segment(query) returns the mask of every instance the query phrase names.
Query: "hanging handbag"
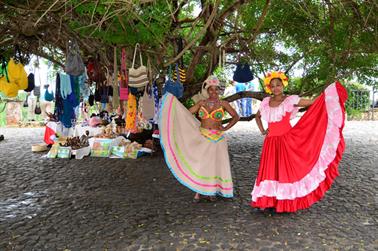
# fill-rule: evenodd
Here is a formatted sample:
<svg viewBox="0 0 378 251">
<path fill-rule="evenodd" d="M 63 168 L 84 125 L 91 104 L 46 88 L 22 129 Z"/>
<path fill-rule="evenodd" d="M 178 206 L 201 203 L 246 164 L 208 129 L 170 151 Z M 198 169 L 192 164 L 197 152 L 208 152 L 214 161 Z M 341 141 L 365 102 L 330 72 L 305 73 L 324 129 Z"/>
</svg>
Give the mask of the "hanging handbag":
<svg viewBox="0 0 378 251">
<path fill-rule="evenodd" d="M 101 102 L 101 95 L 100 88 L 102 87 L 96 87 L 96 89 L 94 95 L 94 100 L 98 102 Z"/>
<path fill-rule="evenodd" d="M 89 99 L 88 97 L 88 102 L 90 106 L 93 106 L 95 101 L 95 98 L 93 94 L 90 94 Z"/>
<path fill-rule="evenodd" d="M 121 61 L 120 83 L 120 88 L 119 92 L 120 98 L 121 101 L 128 100 L 129 92 L 128 88 L 129 80 L 127 72 L 126 60 L 127 60 L 126 56 L 126 52 L 125 48 L 122 48 Z"/>
<path fill-rule="evenodd" d="M 67 55 L 65 67 L 65 71 L 66 73 L 74 76 L 78 76 L 84 73 L 85 71 L 85 66 L 80 55 L 79 47 L 75 41 L 71 41 L 73 42 L 68 42 L 67 47 L 67 51 L 66 55 Z"/>
<path fill-rule="evenodd" d="M 138 88 L 146 86 L 148 83 L 148 79 L 147 68 L 143 65 L 141 52 L 139 46 L 139 44 L 137 43 L 134 50 L 134 54 L 133 59 L 132 66 L 129 70 L 129 81 L 128 83 L 130 87 L 133 87 Z M 134 68 L 136 55 L 138 49 L 139 49 L 140 61 L 140 66 L 136 69 Z"/>
<path fill-rule="evenodd" d="M 29 96 L 30 95 L 26 96 L 26 98 L 23 104 L 23 107 L 28 107 L 28 100 Z"/>
<path fill-rule="evenodd" d="M 41 115 L 41 110 L 39 102 L 38 101 L 35 108 L 35 112 L 34 110 L 35 114 L 39 115 L 40 113 Z"/>
<path fill-rule="evenodd" d="M 46 101 L 50 102 L 54 100 L 54 97 L 53 92 L 49 92 L 48 88 L 47 90 L 46 88 L 44 97 L 45 101 Z"/>
<path fill-rule="evenodd" d="M 180 77 L 180 82 L 183 84 L 185 84 L 186 80 L 186 69 L 184 67 L 183 61 L 183 57 L 182 57 L 178 60 L 179 64 L 178 70 Z M 177 56 L 183 49 L 183 41 L 181 37 L 179 37 L 177 43 L 178 44 L 177 51 Z M 175 70 L 173 73 L 173 80 L 176 81 L 177 79 L 177 74 Z"/>
<path fill-rule="evenodd" d="M 163 88 L 163 94 L 167 93 L 168 92 L 172 94 L 178 98 L 180 98 L 183 96 L 183 92 L 184 90 L 183 86 L 180 82 L 180 76 L 178 73 L 178 66 L 176 63 L 176 72 L 178 76 L 178 77 L 177 81 L 173 81 L 171 78 L 171 66 L 169 66 L 169 70 L 168 79 L 165 83 L 164 87 Z"/>
<path fill-rule="evenodd" d="M 178 72 L 179 76 L 180 80 L 179 80 L 183 85 L 186 81 L 186 71 L 184 67 L 183 66 L 179 66 L 178 68 Z M 173 76 L 173 80 L 176 81 L 177 79 L 177 72 L 175 71 L 174 70 Z"/>
<path fill-rule="evenodd" d="M 253 74 L 248 63 L 242 64 L 240 63 L 238 64 L 233 76 L 233 80 L 240 83 L 245 83 L 253 80 Z"/>
<path fill-rule="evenodd" d="M 144 93 L 141 99 L 140 104 L 141 102 L 141 107 L 142 115 L 144 119 L 149 120 L 154 118 L 155 110 L 155 104 L 154 97 L 152 91 L 152 87 L 149 83 L 145 88 Z"/>
<path fill-rule="evenodd" d="M 34 90 L 35 86 L 35 78 L 33 73 L 30 73 L 28 76 L 28 87 L 23 91 L 28 92 L 32 92 L 30 91 Z"/>
</svg>

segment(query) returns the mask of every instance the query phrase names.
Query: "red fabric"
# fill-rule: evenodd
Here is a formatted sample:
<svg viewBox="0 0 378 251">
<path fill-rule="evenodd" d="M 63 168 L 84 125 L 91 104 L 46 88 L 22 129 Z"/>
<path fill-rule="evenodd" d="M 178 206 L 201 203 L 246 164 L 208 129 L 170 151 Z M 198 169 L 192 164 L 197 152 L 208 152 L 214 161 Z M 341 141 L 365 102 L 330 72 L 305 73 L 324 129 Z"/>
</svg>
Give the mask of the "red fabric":
<svg viewBox="0 0 378 251">
<path fill-rule="evenodd" d="M 45 128 L 44 140 L 46 144 L 51 145 L 49 144 L 54 144 L 54 141 L 51 139 L 55 136 L 56 132 L 51 128 L 47 126 Z"/>
<path fill-rule="evenodd" d="M 258 174 L 256 181 L 257 187 L 263 180 L 273 180 L 285 183 L 292 183 L 300 180 L 310 172 L 319 158 L 327 127 L 328 119 L 325 101 L 325 96 L 323 92 L 293 128 L 289 125 L 290 113 L 287 113 L 281 121 L 273 123 L 269 123 L 269 136 L 265 137 Z M 338 166 L 345 148 L 345 143 L 343 138 L 342 131 L 344 124 L 341 125 L 340 132 L 340 142 L 337 148 L 337 153 L 335 159 L 330 163 L 326 172 L 326 179 L 311 193 L 303 197 L 292 200 L 278 200 L 274 197 L 259 197 L 256 202 L 251 202 L 251 206 L 255 207 L 264 208 L 275 207 L 277 212 L 294 212 L 298 210 L 308 208 L 314 203 L 322 198 L 333 182 L 338 175 Z M 347 98 L 346 89 L 336 82 L 336 86 L 339 96 L 344 122 L 345 112 L 344 104 Z"/>
<path fill-rule="evenodd" d="M 324 100 L 324 94 L 322 94 L 314 103 L 294 127 L 291 129 L 290 120 L 290 113 L 287 113 L 280 122 L 269 123 L 269 133 L 264 142 L 256 185 L 259 185 L 262 180 L 276 180 L 285 183 L 292 183 L 301 179 L 308 174 L 318 159 L 325 134 L 327 126 L 327 113 Z"/>
</svg>

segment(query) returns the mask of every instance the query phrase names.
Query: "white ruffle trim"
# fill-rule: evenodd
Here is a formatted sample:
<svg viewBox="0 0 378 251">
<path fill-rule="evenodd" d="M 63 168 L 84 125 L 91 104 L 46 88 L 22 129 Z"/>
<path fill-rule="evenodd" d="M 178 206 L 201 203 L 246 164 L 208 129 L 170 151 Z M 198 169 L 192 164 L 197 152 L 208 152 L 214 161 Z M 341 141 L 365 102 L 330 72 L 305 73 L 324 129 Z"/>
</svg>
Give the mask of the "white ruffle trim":
<svg viewBox="0 0 378 251">
<path fill-rule="evenodd" d="M 262 117 L 265 121 L 270 122 L 277 122 L 281 120 L 285 116 L 287 112 L 291 113 L 291 119 L 295 118 L 297 111 L 298 113 L 299 108 L 294 106 L 294 105 L 299 104 L 298 103 L 300 99 L 298 95 L 292 95 L 288 97 L 278 106 L 276 107 L 270 107 L 269 105 L 270 97 L 265 97 L 261 103 L 259 110 Z"/>
<path fill-rule="evenodd" d="M 316 163 L 310 172 L 305 177 L 298 181 L 293 183 L 283 183 L 273 180 L 267 180 L 260 182 L 259 186 L 255 185 L 251 194 L 252 196 L 252 201 L 256 201 L 260 197 L 275 197 L 279 200 L 291 200 L 303 197 L 315 190 L 326 177 L 325 172 L 331 162 L 335 159 L 340 139 L 339 127 L 341 127 L 343 118 L 342 109 L 339 102 L 339 98 L 335 82 L 326 88 L 325 93 L 325 100 L 328 119 L 328 123 L 324 141 L 322 147 L 318 161 Z"/>
</svg>

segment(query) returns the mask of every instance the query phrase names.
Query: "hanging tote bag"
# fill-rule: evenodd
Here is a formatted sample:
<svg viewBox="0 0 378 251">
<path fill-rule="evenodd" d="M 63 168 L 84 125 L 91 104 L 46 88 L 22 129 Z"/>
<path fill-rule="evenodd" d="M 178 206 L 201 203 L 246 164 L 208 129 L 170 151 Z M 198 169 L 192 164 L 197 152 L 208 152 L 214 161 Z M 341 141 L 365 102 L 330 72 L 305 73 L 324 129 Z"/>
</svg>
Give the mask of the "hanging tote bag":
<svg viewBox="0 0 378 251">
<path fill-rule="evenodd" d="M 128 80 L 129 80 L 127 72 L 126 63 L 126 52 L 125 48 L 122 48 L 121 61 L 120 83 L 120 89 L 119 94 L 121 102 L 122 101 L 128 100 L 129 93 L 128 88 Z"/>
<path fill-rule="evenodd" d="M 28 92 L 30 92 L 34 90 L 35 86 L 35 78 L 33 73 L 29 73 L 28 78 L 28 87 L 23 91 Z"/>
<path fill-rule="evenodd" d="M 41 110 L 39 102 L 37 102 L 34 112 L 35 114 L 40 115 L 41 114 Z"/>
<path fill-rule="evenodd" d="M 45 101 L 46 101 L 50 102 L 54 100 L 54 96 L 53 92 L 49 92 L 48 88 L 47 90 L 46 88 L 44 97 Z"/>
<path fill-rule="evenodd" d="M 233 76 L 233 80 L 240 83 L 246 83 L 253 80 L 253 74 L 248 63 L 242 64 L 240 63 L 238 64 Z"/>
<path fill-rule="evenodd" d="M 78 76 L 84 73 L 85 71 L 85 66 L 80 55 L 79 47 L 75 41 L 71 41 L 73 42 L 68 42 L 67 47 L 67 55 L 65 67 L 65 71 L 66 73 L 74 76 Z"/>
<path fill-rule="evenodd" d="M 138 88 L 143 87 L 147 85 L 149 81 L 148 79 L 147 68 L 143 65 L 141 52 L 139 46 L 139 44 L 137 43 L 134 50 L 134 54 L 133 59 L 132 66 L 129 70 L 129 83 L 128 83 L 130 87 Z M 140 61 L 140 65 L 136 70 L 135 65 L 136 54 L 138 49 L 139 49 Z"/>
<path fill-rule="evenodd" d="M 153 94 L 152 79 L 152 71 L 151 66 L 150 59 L 148 59 L 147 63 L 149 79 L 149 84 L 144 88 L 144 92 L 143 95 L 140 100 L 141 106 L 140 108 L 142 115 L 143 118 L 148 121 L 153 119 L 155 114 L 155 99 Z"/>
<path fill-rule="evenodd" d="M 186 70 L 184 67 L 183 61 L 183 57 L 181 57 L 178 62 L 179 62 L 178 73 L 179 71 L 180 78 L 180 82 L 181 84 L 185 84 L 186 80 Z M 177 47 L 177 56 L 183 49 L 183 39 L 180 37 L 177 42 L 178 46 Z M 173 73 L 173 80 L 176 81 L 177 79 L 177 73 L 175 70 Z"/>
<path fill-rule="evenodd" d="M 163 90 L 163 94 L 167 93 L 168 92 L 172 94 L 178 98 L 180 98 L 183 96 L 183 92 L 184 90 L 183 86 L 180 82 L 180 76 L 178 73 L 178 66 L 176 63 L 176 73 L 178 77 L 177 81 L 173 81 L 171 78 L 171 66 L 169 66 L 169 70 L 168 79 L 165 84 Z"/>
<path fill-rule="evenodd" d="M 186 71 L 184 67 L 183 66 L 179 66 L 178 68 L 179 78 L 181 80 L 179 80 L 181 84 L 185 84 L 186 80 Z M 176 81 L 177 81 L 177 74 L 176 70 L 173 74 L 173 80 Z"/>
<path fill-rule="evenodd" d="M 141 110 L 143 118 L 147 120 L 150 120 L 154 118 L 155 110 L 155 102 L 154 97 L 152 91 L 152 87 L 149 83 L 145 88 L 144 93 L 141 99 Z"/>
</svg>

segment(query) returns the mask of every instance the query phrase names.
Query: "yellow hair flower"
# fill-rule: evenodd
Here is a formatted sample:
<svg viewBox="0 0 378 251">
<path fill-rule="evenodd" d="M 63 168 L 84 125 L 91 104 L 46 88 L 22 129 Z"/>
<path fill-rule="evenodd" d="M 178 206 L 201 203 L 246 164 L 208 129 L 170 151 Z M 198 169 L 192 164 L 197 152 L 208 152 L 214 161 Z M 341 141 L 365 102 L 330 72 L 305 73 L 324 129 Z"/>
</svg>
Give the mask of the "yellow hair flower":
<svg viewBox="0 0 378 251">
<path fill-rule="evenodd" d="M 266 77 L 264 78 L 265 92 L 271 94 L 272 92 L 270 88 L 270 84 L 271 80 L 276 78 L 281 79 L 282 82 L 284 87 L 286 87 L 288 84 L 288 78 L 283 72 L 279 71 L 275 71 L 268 73 Z"/>
</svg>

